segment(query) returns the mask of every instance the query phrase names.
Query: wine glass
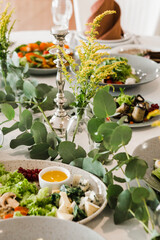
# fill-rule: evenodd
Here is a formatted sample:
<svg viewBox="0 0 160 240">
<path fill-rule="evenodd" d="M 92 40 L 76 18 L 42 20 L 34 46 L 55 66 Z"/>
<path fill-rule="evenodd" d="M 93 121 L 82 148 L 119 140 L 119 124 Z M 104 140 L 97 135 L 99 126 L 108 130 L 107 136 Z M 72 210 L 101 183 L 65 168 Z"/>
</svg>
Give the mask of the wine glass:
<svg viewBox="0 0 160 240">
<path fill-rule="evenodd" d="M 68 28 L 69 24 L 69 21 L 72 15 L 73 10 L 72 8 L 72 4 L 71 0 L 52 0 L 52 11 L 53 21 L 55 25 L 63 26 L 67 26 Z"/>
</svg>

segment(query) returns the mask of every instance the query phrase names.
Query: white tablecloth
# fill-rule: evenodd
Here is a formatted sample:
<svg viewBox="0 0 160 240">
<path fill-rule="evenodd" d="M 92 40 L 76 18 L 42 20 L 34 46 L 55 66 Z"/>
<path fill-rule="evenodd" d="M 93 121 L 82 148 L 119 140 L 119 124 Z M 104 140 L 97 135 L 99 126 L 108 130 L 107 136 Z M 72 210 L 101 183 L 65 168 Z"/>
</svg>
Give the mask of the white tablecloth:
<svg viewBox="0 0 160 240">
<path fill-rule="evenodd" d="M 145 232 L 142 227 L 137 221 L 133 219 L 126 222 L 120 225 L 115 225 L 113 221 L 113 216 L 112 211 L 107 207 L 98 217 L 87 224 L 87 226 L 98 232 L 100 234 L 106 239 L 111 240 L 119 239 L 120 240 L 145 240 L 150 238 Z M 27 43 L 39 40 L 42 41 L 51 41 L 52 37 L 49 31 L 27 31 L 23 32 L 12 32 L 11 39 L 14 43 L 12 49 L 19 45 L 23 43 Z M 160 78 L 159 78 L 150 83 L 146 84 L 133 88 L 127 90 L 127 93 L 132 94 L 143 94 L 144 98 L 150 101 L 160 104 Z M 160 135 L 160 129 L 148 127 L 143 128 L 139 128 L 133 129 L 132 139 L 126 148 L 131 155 L 136 146 L 148 139 Z M 16 136 L 14 132 L 13 133 L 6 135 L 4 139 L 4 143 L 3 147 L 0 151 L 0 160 L 5 159 L 30 159 L 26 147 L 19 147 L 14 150 L 10 149 L 9 146 L 10 139 Z M 160 49 L 160 37 L 140 37 L 139 40 L 141 44 L 153 46 Z M 55 79 L 56 75 L 52 76 L 40 77 L 33 77 L 42 83 L 42 82 L 46 83 L 50 85 L 56 86 Z M 72 44 L 75 45 L 76 39 L 72 33 L 68 39 L 71 40 L 72 37 Z M 64 89 L 70 89 L 67 82 Z M 2 115 L 0 115 L 0 123 L 3 120 Z M 7 124 L 9 127 L 10 123 Z"/>
</svg>

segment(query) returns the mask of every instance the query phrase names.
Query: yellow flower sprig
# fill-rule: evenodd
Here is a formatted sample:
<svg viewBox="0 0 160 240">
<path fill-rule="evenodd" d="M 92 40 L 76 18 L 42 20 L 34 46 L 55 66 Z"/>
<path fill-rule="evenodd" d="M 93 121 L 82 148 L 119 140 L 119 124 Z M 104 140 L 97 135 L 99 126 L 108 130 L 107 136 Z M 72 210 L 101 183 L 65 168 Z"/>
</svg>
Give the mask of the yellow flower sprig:
<svg viewBox="0 0 160 240">
<path fill-rule="evenodd" d="M 8 2 L 5 9 L 1 14 L 0 12 L 0 59 L 2 75 L 6 86 L 7 70 L 7 59 L 8 49 L 10 45 L 10 41 L 9 40 L 10 34 L 13 28 L 15 22 L 14 20 L 10 27 L 9 26 L 11 20 L 11 16 L 12 16 L 14 10 L 13 9 L 8 13 L 10 5 Z"/>
<path fill-rule="evenodd" d="M 109 75 L 113 74 L 113 69 L 115 69 L 123 62 L 116 62 L 109 65 L 104 65 L 103 62 L 108 59 L 113 59 L 108 56 L 109 55 L 107 51 L 104 51 L 109 47 L 100 44 L 96 41 L 95 37 L 97 33 L 96 28 L 100 26 L 101 21 L 104 16 L 115 13 L 115 11 L 106 11 L 94 19 L 93 23 L 88 23 L 91 27 L 89 32 L 87 32 L 88 36 L 86 41 L 80 40 L 80 45 L 76 47 L 80 62 L 78 66 L 77 66 L 76 62 L 72 57 L 67 55 L 63 49 L 59 47 L 62 52 L 64 57 L 69 63 L 72 69 L 75 74 L 75 77 L 72 77 L 70 73 L 69 74 L 62 60 L 61 62 L 62 68 L 64 74 L 72 89 L 76 99 L 76 105 L 78 106 L 85 107 L 89 102 L 91 98 L 95 95 L 97 91 L 100 86 L 99 85 L 102 81 L 104 79 Z M 103 52 L 100 50 L 104 50 Z"/>
</svg>

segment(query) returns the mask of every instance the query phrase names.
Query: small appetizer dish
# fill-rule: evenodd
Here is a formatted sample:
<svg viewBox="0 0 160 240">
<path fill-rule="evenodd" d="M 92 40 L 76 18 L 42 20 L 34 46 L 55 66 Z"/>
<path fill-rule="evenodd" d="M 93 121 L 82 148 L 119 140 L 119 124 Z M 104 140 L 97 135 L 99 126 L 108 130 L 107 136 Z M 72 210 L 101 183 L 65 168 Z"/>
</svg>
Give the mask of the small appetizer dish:
<svg viewBox="0 0 160 240">
<path fill-rule="evenodd" d="M 118 97 L 115 97 L 114 99 L 116 103 L 117 108 L 116 110 L 116 114 L 112 118 L 119 119 L 123 117 L 123 119 L 124 123 L 128 124 L 132 124 L 136 123 L 136 124 L 149 121 L 150 118 L 148 117 L 151 112 L 157 110 L 155 109 L 159 109 L 159 105 L 157 104 L 151 103 L 147 101 L 139 94 L 135 96 L 136 95 L 128 95 L 124 93 L 123 89 L 120 89 L 121 92 Z"/>
<path fill-rule="evenodd" d="M 62 167 L 53 166 L 55 167 L 50 167 L 44 168 L 44 169 L 40 171 L 39 176 L 39 183 L 41 188 L 46 187 L 48 187 L 50 194 L 54 189 L 58 189 L 62 186 L 61 185 L 68 183 L 70 178 L 70 172 L 66 169 Z"/>
</svg>

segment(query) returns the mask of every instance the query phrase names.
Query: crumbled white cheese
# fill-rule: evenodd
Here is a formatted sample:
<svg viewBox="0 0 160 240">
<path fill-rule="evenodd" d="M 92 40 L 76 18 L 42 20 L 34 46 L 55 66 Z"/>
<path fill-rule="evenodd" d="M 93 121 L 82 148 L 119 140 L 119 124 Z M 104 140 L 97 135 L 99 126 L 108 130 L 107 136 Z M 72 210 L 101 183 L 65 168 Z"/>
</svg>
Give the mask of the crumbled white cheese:
<svg viewBox="0 0 160 240">
<path fill-rule="evenodd" d="M 132 74 L 136 74 L 136 72 L 134 68 L 132 66 L 131 70 Z"/>
<path fill-rule="evenodd" d="M 87 191 L 89 189 L 90 185 L 88 180 L 87 179 L 83 179 L 81 178 L 79 184 L 79 186 L 83 191 Z"/>
<path fill-rule="evenodd" d="M 102 201 L 101 197 L 102 198 L 99 194 L 99 196 L 93 191 L 90 190 L 86 192 L 85 195 L 87 198 L 88 196 L 88 201 L 89 201 L 97 205 L 100 205 Z"/>
<path fill-rule="evenodd" d="M 73 181 L 72 185 L 74 186 L 78 186 L 79 183 L 82 176 L 77 174 L 78 175 L 74 175 L 73 177 Z"/>
<path fill-rule="evenodd" d="M 81 197 L 81 202 L 80 200 L 79 208 L 83 210 L 85 209 L 85 202 L 88 201 L 88 197 Z"/>
<path fill-rule="evenodd" d="M 135 84 L 136 83 L 136 79 L 134 78 L 127 78 L 125 82 L 125 84 Z"/>
</svg>

